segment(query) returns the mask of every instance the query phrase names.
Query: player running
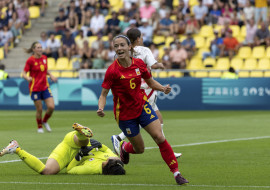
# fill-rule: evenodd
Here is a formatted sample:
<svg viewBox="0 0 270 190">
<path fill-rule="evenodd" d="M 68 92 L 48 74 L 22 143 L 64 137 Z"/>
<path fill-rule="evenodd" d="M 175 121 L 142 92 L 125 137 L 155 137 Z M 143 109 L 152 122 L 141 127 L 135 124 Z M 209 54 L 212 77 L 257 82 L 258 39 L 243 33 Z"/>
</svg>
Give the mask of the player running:
<svg viewBox="0 0 270 190">
<path fill-rule="evenodd" d="M 171 91 L 171 87 L 169 85 L 163 86 L 152 78 L 150 73 L 148 71 L 145 63 L 140 59 L 130 57 L 129 52 L 132 49 L 130 40 L 125 35 L 118 35 L 113 40 L 113 47 L 118 57 L 109 67 L 106 72 L 104 80 L 102 84 L 102 89 L 98 104 L 97 116 L 105 117 L 104 109 L 106 102 L 106 98 L 110 89 L 112 90 L 114 105 L 114 110 L 115 118 L 118 123 L 120 128 L 130 142 L 121 141 L 120 157 L 124 164 L 129 164 L 129 154 L 140 154 L 144 152 L 144 142 L 140 133 L 140 125 L 147 131 L 159 147 L 160 152 L 164 161 L 168 166 L 173 174 L 177 184 L 181 185 L 189 182 L 180 174 L 178 167 L 178 162 L 170 145 L 167 141 L 162 133 L 160 121 L 147 100 L 147 97 L 144 91 L 140 88 L 142 77 L 152 89 L 161 91 L 167 94 Z"/>
<path fill-rule="evenodd" d="M 29 49 L 25 49 L 26 53 L 30 53 L 33 55 L 27 59 L 22 75 L 25 80 L 29 83 L 29 90 L 31 98 L 34 102 L 36 109 L 36 121 L 38 126 L 37 133 L 44 133 L 42 126 L 43 124 L 49 133 L 52 131 L 47 121 L 51 116 L 53 112 L 55 107 L 53 97 L 49 85 L 47 78 L 47 74 L 53 82 L 57 82 L 57 78 L 52 75 L 48 70 L 47 57 L 42 54 L 42 45 L 38 42 L 34 42 Z M 47 107 L 47 110 L 42 120 L 42 100 L 44 101 Z M 31 73 L 28 77 L 27 72 Z"/>
<path fill-rule="evenodd" d="M 127 31 L 127 35 L 130 41 L 133 48 L 132 55 L 134 58 L 138 58 L 144 61 L 144 62 L 147 66 L 148 71 L 151 72 L 151 69 L 164 69 L 164 68 L 163 64 L 156 61 L 150 49 L 142 46 L 143 44 L 143 39 L 140 31 L 136 28 L 132 28 Z M 148 86 L 146 82 L 142 79 L 141 89 L 144 89 L 148 99 L 149 103 L 152 107 L 153 109 L 156 113 L 160 121 L 163 135 L 164 135 L 163 128 L 163 117 L 156 104 L 157 95 L 157 91 L 154 90 Z M 123 132 L 118 135 L 113 135 L 111 138 L 115 153 L 119 155 L 120 153 L 120 141 L 124 140 L 126 137 Z M 181 157 L 182 153 L 174 153 L 175 157 L 177 158 Z"/>
<path fill-rule="evenodd" d="M 10 154 L 15 153 L 19 156 L 22 161 L 35 171 L 40 174 L 47 175 L 51 175 L 59 173 L 63 169 L 67 166 L 67 174 L 92 174 L 115 175 L 125 175 L 124 165 L 122 161 L 106 146 L 95 140 L 89 138 L 93 136 L 92 130 L 77 123 L 73 124 L 74 131 L 67 134 L 64 139 L 53 151 L 49 157 L 45 165 L 36 157 L 23 150 L 15 140 L 12 140 L 9 145 L 0 152 L 0 157 L 6 154 Z"/>
</svg>

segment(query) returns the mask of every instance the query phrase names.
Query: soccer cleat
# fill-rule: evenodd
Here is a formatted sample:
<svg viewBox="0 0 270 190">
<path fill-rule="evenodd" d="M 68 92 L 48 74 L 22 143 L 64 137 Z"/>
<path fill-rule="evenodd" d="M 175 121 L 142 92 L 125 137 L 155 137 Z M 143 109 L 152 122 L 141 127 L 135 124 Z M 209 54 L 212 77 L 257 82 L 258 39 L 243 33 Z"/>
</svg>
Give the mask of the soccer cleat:
<svg viewBox="0 0 270 190">
<path fill-rule="evenodd" d="M 52 131 L 49 124 L 46 122 L 44 122 L 42 123 L 47 131 L 50 132 Z"/>
<path fill-rule="evenodd" d="M 38 128 L 37 131 L 37 133 L 44 133 L 44 132 L 43 128 Z"/>
<path fill-rule="evenodd" d="M 112 137 L 111 135 L 111 140 L 113 145 L 114 151 L 119 157 L 120 154 L 120 141 L 118 140 L 118 136 L 117 135 L 113 135 Z"/>
<path fill-rule="evenodd" d="M 125 141 L 121 141 L 120 146 L 120 157 L 121 161 L 125 164 L 128 164 L 129 162 L 129 153 L 125 152 L 125 150 L 123 148 L 124 145 L 127 144 Z"/>
<path fill-rule="evenodd" d="M 174 153 L 174 154 L 176 158 L 177 159 L 181 157 L 182 155 L 182 153 Z"/>
<path fill-rule="evenodd" d="M 13 140 L 11 141 L 10 141 L 9 145 L 3 149 L 0 153 L 0 157 L 4 156 L 6 154 L 12 154 L 16 152 L 16 150 L 19 146 L 17 142 L 18 141 Z"/>
<path fill-rule="evenodd" d="M 188 181 L 180 174 L 180 173 L 176 176 L 175 177 L 176 182 L 178 185 L 182 185 L 188 183 L 190 182 Z"/>
<path fill-rule="evenodd" d="M 74 123 L 72 127 L 73 127 L 73 129 L 77 131 L 83 135 L 89 138 L 93 136 L 93 134 L 92 130 L 87 127 L 81 125 L 77 123 Z"/>
</svg>

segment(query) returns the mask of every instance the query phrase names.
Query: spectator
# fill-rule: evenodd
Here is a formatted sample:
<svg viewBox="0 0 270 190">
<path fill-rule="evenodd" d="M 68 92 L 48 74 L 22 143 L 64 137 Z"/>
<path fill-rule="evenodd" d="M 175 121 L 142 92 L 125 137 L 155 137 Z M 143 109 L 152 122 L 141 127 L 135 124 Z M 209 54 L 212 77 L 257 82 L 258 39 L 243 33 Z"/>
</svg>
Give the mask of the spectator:
<svg viewBox="0 0 270 190">
<path fill-rule="evenodd" d="M 174 33 L 177 34 L 185 34 L 186 28 L 186 24 L 184 16 L 182 13 L 183 12 L 180 12 L 177 14 L 177 18 L 175 23 L 174 24 Z"/>
<path fill-rule="evenodd" d="M 55 34 L 53 33 L 51 33 L 49 39 L 48 39 L 46 44 L 47 48 L 46 53 L 48 57 L 52 57 L 56 59 L 54 60 L 57 60 L 59 55 L 58 51 L 59 51 L 60 46 L 61 48 L 61 44 L 59 40 L 57 39 L 55 39 Z"/>
<path fill-rule="evenodd" d="M 174 31 L 174 23 L 170 18 L 170 12 L 167 12 L 165 18 L 161 19 L 159 25 L 157 33 L 158 35 L 162 35 L 166 36 L 173 35 Z"/>
<path fill-rule="evenodd" d="M 159 50 L 157 48 L 156 44 L 152 43 L 151 44 L 149 48 L 151 51 L 155 59 L 155 60 L 159 60 Z"/>
<path fill-rule="evenodd" d="M 12 17 L 13 18 L 9 19 L 9 27 L 13 35 L 15 44 L 16 46 L 19 42 L 20 31 L 22 26 L 20 19 L 19 20 L 18 15 L 16 11 L 14 11 L 12 15 Z"/>
<path fill-rule="evenodd" d="M 136 3 L 132 3 L 131 9 L 125 14 L 128 14 L 129 18 L 133 19 L 136 12 L 140 12 L 139 11 Z"/>
<path fill-rule="evenodd" d="M 18 16 L 21 21 L 24 24 L 22 25 L 24 26 L 28 25 L 29 21 L 30 14 L 28 9 L 25 4 L 25 2 L 26 1 L 22 0 L 18 9 L 17 10 Z M 23 26 L 22 28 L 22 32 L 24 33 L 24 28 Z"/>
<path fill-rule="evenodd" d="M 199 32 L 200 28 L 200 26 L 197 20 L 195 19 L 193 14 L 191 14 L 189 19 L 187 20 L 186 29 L 186 34 L 189 33 L 193 33 L 197 34 Z"/>
<path fill-rule="evenodd" d="M 151 18 L 153 13 L 157 11 L 155 9 L 151 4 L 151 0 L 145 0 L 145 4 L 144 6 L 140 8 L 140 17 L 143 18 L 149 19 Z"/>
<path fill-rule="evenodd" d="M 0 65 L 0 80 L 5 80 L 9 78 L 9 76 L 7 72 L 5 72 L 5 65 L 1 64 Z"/>
<path fill-rule="evenodd" d="M 219 33 L 216 29 L 214 32 L 215 38 L 216 39 L 212 40 L 210 46 L 211 52 L 207 52 L 203 53 L 203 61 L 206 57 L 210 56 L 215 59 L 218 55 L 219 57 L 220 51 L 221 48 L 222 50 L 223 42 L 223 38 L 219 37 Z"/>
<path fill-rule="evenodd" d="M 92 13 L 90 9 L 87 9 L 82 16 L 81 25 L 81 30 L 83 30 L 84 34 L 84 36 L 91 36 L 91 30 L 89 33 L 91 20 L 92 16 Z"/>
<path fill-rule="evenodd" d="M 69 58 L 70 59 L 74 54 L 75 56 L 76 50 L 76 46 L 74 38 L 71 34 L 70 30 L 67 29 L 65 32 L 65 34 L 62 38 L 62 44 L 58 51 L 59 53 L 59 57 L 63 57 L 65 56 Z"/>
<path fill-rule="evenodd" d="M 217 3 L 214 3 L 213 6 L 212 10 L 210 11 L 208 19 L 208 23 L 211 25 L 213 24 L 217 24 L 217 23 L 219 19 L 219 17 L 223 16 L 222 15 L 221 10 L 218 9 L 218 7 Z"/>
<path fill-rule="evenodd" d="M 252 19 L 253 18 L 254 18 L 255 13 L 255 9 L 250 2 L 251 1 L 246 1 L 246 5 L 243 10 L 245 15 L 245 19 L 248 20 Z"/>
<path fill-rule="evenodd" d="M 169 53 L 170 61 L 172 63 L 171 68 L 174 69 L 185 69 L 186 67 L 186 59 L 188 58 L 188 54 L 184 47 L 183 48 L 180 41 L 177 41 L 176 44 L 176 48 L 170 51 L 172 52 Z"/>
<path fill-rule="evenodd" d="M 47 43 L 47 39 L 48 41 L 46 32 L 41 32 L 40 36 L 41 38 L 41 39 L 37 41 L 41 44 L 42 48 L 42 54 L 45 55 L 46 55 Z"/>
<path fill-rule="evenodd" d="M 10 19 L 12 19 L 12 16 L 15 11 L 16 13 L 16 11 L 14 3 L 10 2 L 9 4 L 8 2 L 8 6 L 7 9 L 5 13 L 5 18 L 7 21 L 5 22 L 9 22 Z"/>
<path fill-rule="evenodd" d="M 159 29 L 159 25 L 161 18 L 160 20 L 159 15 L 156 11 L 155 13 L 153 13 L 152 17 L 149 21 L 149 23 L 153 28 L 153 33 L 156 34 L 157 34 L 157 33 Z"/>
<path fill-rule="evenodd" d="M 78 18 L 75 12 L 71 11 L 69 14 L 67 19 L 66 20 L 66 27 L 65 25 L 66 30 L 69 30 L 74 38 L 77 36 L 78 32 Z"/>
<path fill-rule="evenodd" d="M 93 61 L 93 69 L 103 69 L 105 66 L 106 62 L 108 59 L 108 50 L 104 48 L 104 46 L 103 42 L 99 42 L 99 47 L 97 51 L 95 51 Z"/>
<path fill-rule="evenodd" d="M 126 28 L 128 28 L 130 24 L 129 25 L 129 20 L 130 20 L 127 14 L 126 16 L 125 14 L 124 19 L 123 21 L 120 21 L 119 26 L 118 26 L 120 30 L 120 33 L 123 33 L 124 32 Z"/>
<path fill-rule="evenodd" d="M 40 13 L 42 17 L 46 14 L 45 13 L 46 0 L 30 0 L 30 6 L 39 6 L 41 8 Z"/>
<path fill-rule="evenodd" d="M 268 21 L 267 20 L 268 14 L 267 9 L 268 5 L 267 4 L 267 0 L 255 0 L 255 21 L 257 25 L 262 18 L 263 23 L 264 22 Z"/>
<path fill-rule="evenodd" d="M 153 27 L 148 24 L 148 20 L 145 18 L 144 19 L 143 17 L 142 22 L 143 25 L 138 28 L 140 31 L 143 37 L 143 42 L 144 46 L 149 47 L 152 42 L 153 34 Z"/>
<path fill-rule="evenodd" d="M 171 12 L 170 8 L 166 6 L 165 0 L 161 5 L 158 10 L 158 13 L 161 19 L 162 19 L 166 17 L 166 13 L 169 12 Z"/>
<path fill-rule="evenodd" d="M 89 43 L 86 39 L 85 41 L 84 39 L 82 48 L 79 48 L 79 55 L 82 59 L 80 67 L 82 69 L 88 69 L 92 68 L 92 64 L 91 60 L 92 56 L 92 50 L 89 46 Z"/>
<path fill-rule="evenodd" d="M 162 57 L 162 64 L 164 65 L 165 69 L 171 69 L 172 64 L 171 66 L 170 55 L 170 48 L 166 47 L 164 47 L 164 55 Z"/>
<path fill-rule="evenodd" d="M 76 6 L 75 2 L 74 0 L 70 0 L 69 6 L 67 8 L 67 12 L 66 16 L 67 16 L 72 12 L 76 13 L 75 14 L 78 18 L 78 20 L 81 20 L 82 16 L 82 13 L 80 7 Z"/>
<path fill-rule="evenodd" d="M 137 27 L 136 26 L 136 22 L 137 24 L 136 20 L 133 19 L 129 21 L 129 27 L 126 28 L 123 33 L 126 34 L 126 33 L 129 29 Z"/>
<path fill-rule="evenodd" d="M 80 30 L 78 36 L 79 34 L 79 39 L 78 37 L 75 41 L 77 50 L 76 52 L 80 52 L 78 51 L 83 48 L 84 41 L 88 41 L 88 39 L 84 34 L 83 30 Z"/>
<path fill-rule="evenodd" d="M 4 27 L 3 25 L 3 30 L 0 31 L 0 44 L 1 48 L 3 45 L 4 49 L 5 57 L 6 58 L 8 53 L 9 49 L 8 49 L 11 44 L 13 41 L 13 37 L 12 32 L 8 30 L 8 26 L 6 24 Z"/>
<path fill-rule="evenodd" d="M 176 14 L 181 13 L 184 15 L 189 16 L 190 12 L 190 10 L 188 6 L 186 6 L 183 0 L 179 0 L 179 4 L 177 8 L 174 10 L 174 14 L 178 15 Z"/>
<path fill-rule="evenodd" d="M 100 12 L 104 15 L 106 16 L 108 14 L 110 6 L 110 2 L 107 0 L 98 0 L 99 4 Z"/>
<path fill-rule="evenodd" d="M 270 45 L 270 35 L 269 30 L 265 22 L 262 22 L 261 25 L 260 29 L 257 29 L 254 40 L 255 44 L 255 46 L 265 45 L 268 46 Z"/>
<path fill-rule="evenodd" d="M 221 77 L 223 79 L 238 79 L 238 74 L 234 69 L 233 67 L 230 67 L 227 73 L 226 71 Z"/>
<path fill-rule="evenodd" d="M 253 47 L 254 45 L 254 40 L 257 29 L 257 25 L 255 23 L 253 18 L 251 19 L 246 21 L 246 34 L 245 41 L 242 43 L 245 45 L 249 45 L 247 46 Z"/>
<path fill-rule="evenodd" d="M 105 25 L 105 20 L 103 15 L 101 14 L 100 13 L 99 9 L 96 9 L 95 11 L 95 15 L 91 18 L 90 27 L 89 33 L 91 30 L 92 35 L 103 34 L 103 32 Z"/>
<path fill-rule="evenodd" d="M 5 20 L 5 16 L 3 12 L 1 10 L 0 13 L 0 28 L 4 28 L 2 27 L 9 24 L 8 23 L 6 19 Z"/>
<path fill-rule="evenodd" d="M 194 54 L 196 51 L 196 44 L 192 36 L 192 32 L 188 32 L 187 34 L 187 38 L 182 42 L 182 46 L 184 47 L 187 52 L 188 56 L 188 59 L 192 59 L 191 58 Z"/>
<path fill-rule="evenodd" d="M 54 23 L 54 30 L 55 30 L 54 32 L 59 35 L 64 35 L 64 32 L 66 28 L 66 19 L 67 19 L 65 15 L 64 10 L 65 9 L 61 8 L 59 10 L 59 16 L 55 18 Z"/>
<path fill-rule="evenodd" d="M 226 37 L 226 33 L 231 30 L 230 27 L 230 22 L 228 21 L 226 21 L 224 26 L 225 27 L 221 29 L 221 35 L 224 39 Z"/>
<path fill-rule="evenodd" d="M 102 39 L 103 35 L 102 34 L 98 34 L 97 37 L 98 37 L 97 40 L 96 40 L 92 42 L 91 47 L 93 49 L 94 55 L 96 51 L 100 48 L 100 44 L 103 44 L 104 43 Z"/>
<path fill-rule="evenodd" d="M 118 26 L 120 22 L 119 18 L 118 20 L 118 15 L 114 10 L 112 13 L 112 18 L 108 19 L 107 23 L 106 24 L 104 29 L 105 31 L 106 36 L 109 32 L 113 33 L 113 35 L 115 35 L 119 33 L 120 31 L 120 30 Z"/>
<path fill-rule="evenodd" d="M 236 55 L 240 46 L 240 45 L 236 38 L 234 36 L 233 38 L 233 33 L 231 29 L 226 33 L 226 36 L 223 41 L 224 45 L 222 49 L 220 54 L 222 55 L 220 56 L 229 56 L 229 59 L 232 59 L 234 55 Z"/>
<path fill-rule="evenodd" d="M 103 40 L 104 48 L 109 49 L 112 43 L 114 36 L 112 33 L 108 33 L 107 37 L 108 35 L 108 40 L 104 41 Z"/>
<path fill-rule="evenodd" d="M 202 0 L 202 4 L 208 8 L 208 10 L 212 10 L 214 2 L 214 0 Z"/>
<path fill-rule="evenodd" d="M 125 13 L 129 12 L 132 7 L 133 4 L 137 4 L 138 0 L 123 0 L 124 2 L 124 9 Z"/>
<path fill-rule="evenodd" d="M 195 16 L 196 21 L 197 20 L 200 25 L 200 26 L 204 25 L 206 16 L 208 14 L 208 10 L 207 6 L 203 5 L 202 0 L 199 0 L 199 5 L 195 5 L 193 8 L 193 12 Z"/>
</svg>

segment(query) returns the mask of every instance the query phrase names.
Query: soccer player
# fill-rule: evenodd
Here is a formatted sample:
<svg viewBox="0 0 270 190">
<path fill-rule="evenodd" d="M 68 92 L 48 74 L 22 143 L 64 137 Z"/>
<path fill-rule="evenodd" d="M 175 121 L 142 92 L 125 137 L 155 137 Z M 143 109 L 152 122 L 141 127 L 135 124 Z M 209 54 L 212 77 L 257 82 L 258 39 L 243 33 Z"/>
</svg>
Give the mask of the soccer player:
<svg viewBox="0 0 270 190">
<path fill-rule="evenodd" d="M 131 42 L 133 50 L 132 52 L 132 56 L 136 58 L 138 58 L 144 61 L 144 62 L 147 66 L 148 71 L 151 72 L 151 69 L 164 69 L 164 68 L 163 64 L 156 61 L 150 49 L 142 46 L 143 44 L 143 39 L 140 31 L 136 28 L 132 28 L 127 31 L 127 36 Z M 154 90 L 148 86 L 146 82 L 142 79 L 141 89 L 144 89 L 148 99 L 149 103 L 152 107 L 153 109 L 156 113 L 160 121 L 163 135 L 164 135 L 163 128 L 163 117 L 156 104 L 157 96 L 157 91 Z M 121 141 L 126 138 L 126 137 L 123 132 L 118 135 L 113 135 L 111 138 L 113 146 L 115 151 L 118 155 L 120 154 L 120 150 L 119 146 Z M 182 154 L 180 153 L 174 153 L 176 158 L 179 158 Z"/>
<path fill-rule="evenodd" d="M 32 55 L 26 62 L 22 75 L 25 80 L 29 82 L 29 90 L 31 98 L 34 102 L 36 109 L 36 120 L 38 128 L 37 131 L 39 133 L 44 133 L 42 126 L 43 124 L 49 133 L 52 131 L 47 121 L 51 116 L 53 112 L 55 107 L 53 97 L 49 85 L 47 78 L 47 74 L 53 82 L 57 82 L 57 78 L 52 75 L 48 70 L 47 63 L 47 57 L 42 54 L 42 45 L 38 42 L 34 42 L 29 49 L 25 49 L 26 53 L 31 53 Z M 47 107 L 47 110 L 42 120 L 42 100 L 44 101 Z M 29 77 L 27 74 L 29 71 Z"/>
<path fill-rule="evenodd" d="M 170 145 L 167 141 L 162 133 L 160 121 L 147 100 L 147 97 L 144 91 L 140 88 L 142 77 L 152 89 L 161 91 L 167 94 L 171 91 L 171 87 L 169 85 L 163 86 L 152 78 L 150 73 L 148 71 L 145 63 L 140 59 L 130 57 L 129 52 L 132 48 L 130 40 L 125 35 L 118 35 L 113 40 L 113 47 L 118 57 L 109 67 L 106 72 L 104 80 L 102 84 L 102 89 L 98 104 L 97 116 L 105 117 L 104 109 L 106 102 L 106 98 L 110 89 L 112 90 L 114 105 L 114 110 L 115 118 L 118 123 L 120 128 L 127 138 L 128 138 L 129 142 L 121 141 L 120 157 L 124 164 L 128 164 L 129 160 L 129 154 L 140 154 L 144 152 L 144 142 L 140 133 L 140 129 L 139 125 L 147 131 L 159 147 L 163 159 L 170 169 L 170 170 L 174 175 L 177 184 L 181 185 L 189 182 L 179 172 L 177 159 L 175 158 L 174 153 Z"/>
<path fill-rule="evenodd" d="M 89 138 L 93 136 L 92 130 L 77 123 L 73 124 L 74 131 L 67 134 L 64 139 L 53 151 L 49 157 L 45 165 L 37 158 L 19 147 L 19 144 L 14 140 L 11 141 L 9 145 L 0 152 L 0 157 L 6 154 L 10 154 L 15 153 L 31 168 L 35 171 L 40 174 L 47 175 L 51 175 L 59 173 L 63 168 L 67 167 L 67 174 L 92 174 L 115 175 L 124 175 L 125 171 L 123 167 L 124 165 L 122 161 L 106 146 L 95 140 Z"/>
</svg>

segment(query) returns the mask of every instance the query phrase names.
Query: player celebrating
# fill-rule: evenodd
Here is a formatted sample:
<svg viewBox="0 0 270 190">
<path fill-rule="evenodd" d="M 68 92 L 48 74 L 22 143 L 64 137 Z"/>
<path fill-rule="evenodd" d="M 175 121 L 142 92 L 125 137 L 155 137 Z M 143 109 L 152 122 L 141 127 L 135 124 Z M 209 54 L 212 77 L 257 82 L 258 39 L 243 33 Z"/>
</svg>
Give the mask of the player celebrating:
<svg viewBox="0 0 270 190">
<path fill-rule="evenodd" d="M 143 44 L 143 39 L 140 31 L 136 28 L 132 28 L 127 31 L 127 35 L 129 39 L 131 42 L 133 48 L 132 55 L 133 57 L 138 58 L 144 61 L 144 62 L 147 66 L 149 72 L 152 69 L 164 69 L 164 68 L 163 64 L 156 61 L 150 49 L 142 46 Z M 163 130 L 163 119 L 161 113 L 158 108 L 156 104 L 157 95 L 157 91 L 154 90 L 149 87 L 146 82 L 142 79 L 141 89 L 144 89 L 148 99 L 149 103 L 152 107 L 153 109 L 156 113 L 160 121 L 163 135 L 164 135 Z M 114 135 L 111 137 L 112 143 L 115 151 L 119 156 L 120 152 L 120 141 L 121 141 L 126 138 L 126 137 L 123 132 L 118 135 Z M 182 154 L 180 153 L 174 153 L 176 158 L 179 158 Z"/>
<path fill-rule="evenodd" d="M 57 78 L 52 75 L 48 70 L 47 63 L 47 57 L 44 55 L 42 55 L 42 47 L 40 43 L 34 42 L 30 48 L 25 50 L 27 54 L 28 53 L 32 53 L 32 56 L 28 58 L 25 65 L 24 70 L 22 74 L 23 78 L 29 82 L 29 90 L 31 98 L 34 102 L 36 109 L 36 119 L 38 127 L 37 133 L 45 133 L 42 127 L 42 123 L 48 132 L 51 132 L 51 128 L 47 122 L 51 116 L 53 112 L 55 107 L 53 97 L 50 89 L 49 88 L 49 84 L 47 78 L 48 74 L 53 82 L 57 82 Z M 42 101 L 43 99 L 47 107 L 47 110 L 42 120 Z M 31 72 L 28 77 L 27 72 Z"/>
<path fill-rule="evenodd" d="M 45 165 L 37 158 L 19 147 L 18 143 L 14 140 L 11 141 L 9 145 L 0 152 L 0 156 L 4 156 L 6 154 L 10 154 L 15 153 L 32 169 L 40 174 L 49 175 L 56 174 L 60 171 L 67 166 L 67 174 L 92 174 L 115 175 L 124 175 L 125 171 L 123 167 L 124 165 L 122 161 L 106 146 L 95 140 L 89 138 L 93 135 L 92 131 L 88 128 L 81 125 L 77 123 L 73 123 L 73 127 L 76 131 L 68 133 L 65 137 L 63 141 L 55 148 L 49 157 Z"/>
<path fill-rule="evenodd" d="M 149 133 L 159 147 L 162 157 L 174 175 L 176 182 L 181 185 L 189 182 L 179 173 L 177 158 L 176 160 L 172 149 L 162 133 L 160 122 L 156 114 L 147 100 L 147 97 L 144 91 L 140 89 L 142 77 L 152 89 L 161 91 L 167 94 L 171 91 L 171 87 L 169 85 L 163 86 L 152 78 L 151 75 L 148 71 L 145 63 L 140 59 L 133 58 L 129 56 L 129 51 L 132 49 L 130 40 L 125 35 L 118 35 L 113 40 L 113 47 L 118 57 L 109 67 L 106 72 L 104 80 L 102 84 L 102 91 L 99 99 L 97 112 L 98 116 L 103 117 L 105 114 L 103 110 L 106 103 L 106 98 L 110 89 L 112 90 L 114 105 L 114 110 L 115 118 L 118 123 L 120 128 L 127 137 L 130 142 L 121 141 L 120 157 L 124 164 L 128 164 L 129 160 L 129 154 L 139 154 L 144 152 L 144 142 L 140 133 L 140 129 L 139 125 Z"/>
</svg>

